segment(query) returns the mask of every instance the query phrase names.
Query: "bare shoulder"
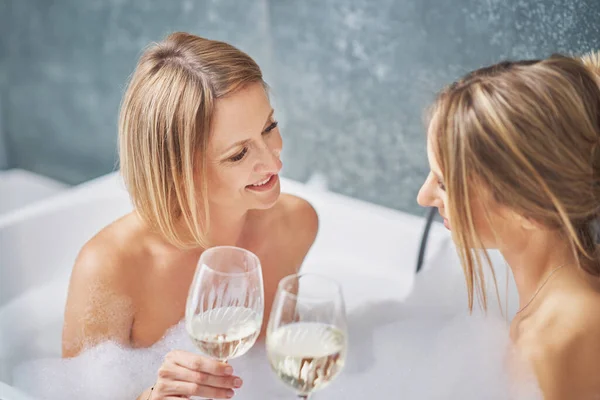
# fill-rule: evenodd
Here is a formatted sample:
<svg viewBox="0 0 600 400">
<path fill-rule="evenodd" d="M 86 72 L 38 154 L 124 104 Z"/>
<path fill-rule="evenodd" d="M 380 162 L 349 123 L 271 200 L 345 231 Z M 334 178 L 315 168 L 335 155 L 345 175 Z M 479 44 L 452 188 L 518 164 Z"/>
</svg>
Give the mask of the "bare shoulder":
<svg viewBox="0 0 600 400">
<path fill-rule="evenodd" d="M 131 215 L 117 220 L 103 229 L 84 245 L 78 255 L 72 270 L 68 292 L 63 330 L 63 356 L 68 357 L 76 355 L 87 346 L 109 339 L 123 343 L 127 342 L 133 316 L 135 290 L 136 286 L 134 280 L 136 262 L 132 262 L 137 251 L 134 239 L 136 232 L 135 224 Z"/>
<path fill-rule="evenodd" d="M 284 193 L 279 200 L 277 214 L 285 228 L 292 230 L 297 234 L 304 235 L 312 242 L 315 238 L 318 231 L 319 223 L 318 214 L 312 205 L 306 200 L 300 197 L 293 195 Z"/>
<path fill-rule="evenodd" d="M 319 227 L 319 219 L 316 210 L 307 200 L 293 195 L 283 193 L 274 207 L 256 214 L 258 218 L 261 234 L 254 235 L 261 238 L 267 235 L 271 238 L 268 244 L 271 249 L 267 252 L 273 255 L 273 251 L 280 257 L 285 257 L 290 265 L 290 270 L 297 270 L 315 241 Z"/>
<path fill-rule="evenodd" d="M 586 293 L 570 299 L 568 307 L 550 319 L 548 324 L 536 335 L 531 335 L 527 343 L 525 356 L 531 361 L 546 399 L 583 398 L 594 398 L 600 394 L 600 376 L 597 372 L 600 368 L 600 310 L 600 296 L 592 293 Z"/>
<path fill-rule="evenodd" d="M 79 253 L 74 265 L 71 278 L 71 284 L 78 280 L 104 283 L 110 283 L 114 290 L 123 291 L 127 286 L 128 276 L 133 274 L 135 267 L 140 263 L 130 262 L 137 258 L 142 250 L 143 242 L 140 226 L 136 222 L 136 218 L 132 213 L 107 226 L 99 232 L 84 245 Z"/>
<path fill-rule="evenodd" d="M 282 194 L 274 211 L 275 220 L 278 227 L 277 231 L 286 242 L 293 242 L 306 252 L 312 245 L 316 238 L 319 227 L 319 220 L 317 212 L 311 204 L 306 200 L 300 197 L 289 194 Z"/>
<path fill-rule="evenodd" d="M 294 271 L 298 271 L 312 246 L 317 236 L 319 227 L 319 220 L 317 212 L 311 204 L 306 200 L 297 196 L 289 194 L 282 194 L 274 210 L 275 222 L 277 226 L 275 230 L 278 234 L 279 238 L 280 248 L 285 250 L 285 256 L 288 260 L 290 268 Z"/>
</svg>

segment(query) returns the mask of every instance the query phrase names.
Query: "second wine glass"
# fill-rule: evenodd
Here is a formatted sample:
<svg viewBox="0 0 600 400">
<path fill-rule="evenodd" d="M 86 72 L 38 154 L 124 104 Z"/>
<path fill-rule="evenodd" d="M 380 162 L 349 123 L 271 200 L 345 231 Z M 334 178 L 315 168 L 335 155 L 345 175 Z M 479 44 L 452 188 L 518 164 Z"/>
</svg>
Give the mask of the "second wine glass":
<svg viewBox="0 0 600 400">
<path fill-rule="evenodd" d="M 194 278 L 189 290 L 186 306 L 185 321 L 187 331 L 195 345 L 204 355 L 224 362 L 243 355 L 255 344 L 261 330 L 264 311 L 264 290 L 261 264 L 257 256 L 248 250 L 231 246 L 219 246 L 210 248 L 203 252 L 198 262 Z"/>
<path fill-rule="evenodd" d="M 345 362 L 347 350 L 347 326 L 345 308 L 341 287 L 333 280 L 319 275 L 306 273 L 291 275 L 280 281 L 270 316 L 267 332 L 267 352 L 271 367 L 281 381 L 295 391 L 299 399 L 308 399 L 312 392 L 325 388 L 342 371 Z"/>
</svg>

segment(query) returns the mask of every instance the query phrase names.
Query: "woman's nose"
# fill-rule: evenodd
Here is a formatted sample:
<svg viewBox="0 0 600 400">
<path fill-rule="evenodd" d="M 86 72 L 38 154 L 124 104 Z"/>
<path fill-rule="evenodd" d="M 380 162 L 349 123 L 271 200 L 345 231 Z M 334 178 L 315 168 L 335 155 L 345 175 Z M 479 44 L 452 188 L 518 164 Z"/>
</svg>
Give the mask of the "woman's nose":
<svg viewBox="0 0 600 400">
<path fill-rule="evenodd" d="M 256 169 L 260 173 L 277 174 L 282 168 L 282 163 L 280 159 L 281 148 L 271 149 L 265 146 L 262 150 L 261 157 Z"/>
<path fill-rule="evenodd" d="M 435 200 L 436 199 L 435 192 L 435 187 L 432 182 L 430 174 L 427 178 L 421 187 L 419 191 L 417 197 L 417 203 L 423 207 L 430 207 L 434 206 Z"/>
</svg>

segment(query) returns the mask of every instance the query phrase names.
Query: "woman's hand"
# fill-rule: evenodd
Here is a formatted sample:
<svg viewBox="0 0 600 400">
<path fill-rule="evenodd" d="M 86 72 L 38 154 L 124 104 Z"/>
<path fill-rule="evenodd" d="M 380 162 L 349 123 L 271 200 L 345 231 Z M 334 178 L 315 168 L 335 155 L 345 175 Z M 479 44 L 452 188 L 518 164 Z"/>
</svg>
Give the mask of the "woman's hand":
<svg viewBox="0 0 600 400">
<path fill-rule="evenodd" d="M 230 365 L 192 353 L 178 350 L 174 350 L 167 354 L 163 363 L 158 372 L 158 378 L 150 395 L 151 400 L 175 399 L 188 398 L 195 396 L 213 399 L 227 399 L 234 396 L 233 388 L 240 388 L 243 382 L 239 377 L 233 376 L 233 369 Z"/>
</svg>

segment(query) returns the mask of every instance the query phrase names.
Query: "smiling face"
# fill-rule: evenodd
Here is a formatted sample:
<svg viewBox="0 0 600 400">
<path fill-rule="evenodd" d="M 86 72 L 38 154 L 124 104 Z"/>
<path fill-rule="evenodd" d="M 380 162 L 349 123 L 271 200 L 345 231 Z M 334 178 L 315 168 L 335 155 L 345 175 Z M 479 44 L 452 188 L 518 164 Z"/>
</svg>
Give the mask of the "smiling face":
<svg viewBox="0 0 600 400">
<path fill-rule="evenodd" d="M 262 83 L 251 83 L 230 95 L 216 100 L 212 126 L 207 151 L 207 170 L 209 201 L 211 207 L 224 207 L 244 211 L 252 209 L 265 209 L 274 205 L 280 195 L 280 184 L 278 174 L 282 167 L 280 159 L 282 140 L 267 93 Z"/>
</svg>

